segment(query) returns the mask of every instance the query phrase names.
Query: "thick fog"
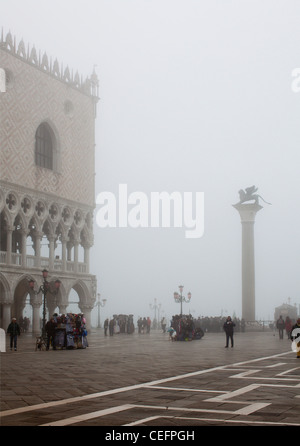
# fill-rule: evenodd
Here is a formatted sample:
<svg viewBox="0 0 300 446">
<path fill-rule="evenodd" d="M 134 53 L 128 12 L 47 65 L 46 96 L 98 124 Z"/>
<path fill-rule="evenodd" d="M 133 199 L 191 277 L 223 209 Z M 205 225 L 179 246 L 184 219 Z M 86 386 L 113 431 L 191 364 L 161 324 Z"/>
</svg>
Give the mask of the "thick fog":
<svg viewBox="0 0 300 446">
<path fill-rule="evenodd" d="M 256 319 L 273 319 L 275 307 L 287 302 L 300 304 L 300 209 L 299 204 L 300 182 L 300 100 L 294 70 L 300 66 L 300 1 L 262 0 L 225 1 L 213 0 L 32 0 L 0 0 L 0 22 L 6 34 L 9 30 L 18 39 L 51 56 L 86 77 L 92 74 L 94 66 L 99 79 L 99 97 L 96 122 L 96 175 L 95 198 L 102 191 L 112 192 L 118 198 L 119 185 L 127 184 L 128 193 L 143 192 L 150 200 L 151 192 L 204 192 L 204 235 L 199 238 L 185 238 L 185 228 L 99 228 L 96 221 L 99 204 L 95 210 L 94 246 L 91 253 L 91 273 L 97 275 L 98 291 L 107 302 L 101 310 L 101 319 L 120 313 L 154 317 L 150 304 L 160 304 L 160 316 L 170 317 L 180 312 L 180 305 L 174 302 L 173 292 L 184 284 L 184 294 L 192 293 L 191 303 L 183 303 L 183 312 L 194 316 L 241 315 L 241 225 L 239 213 L 231 206 L 239 201 L 238 191 L 252 185 L 258 186 L 258 193 L 272 205 L 261 203 L 264 207 L 256 216 L 255 231 Z"/>
</svg>

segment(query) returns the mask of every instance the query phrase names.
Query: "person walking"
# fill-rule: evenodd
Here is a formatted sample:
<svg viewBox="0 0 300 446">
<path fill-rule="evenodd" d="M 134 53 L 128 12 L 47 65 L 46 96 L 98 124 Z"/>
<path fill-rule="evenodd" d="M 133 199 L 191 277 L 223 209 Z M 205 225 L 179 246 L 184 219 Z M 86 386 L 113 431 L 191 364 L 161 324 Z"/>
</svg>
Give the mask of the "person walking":
<svg viewBox="0 0 300 446">
<path fill-rule="evenodd" d="M 293 342 L 295 349 L 292 350 L 297 352 L 297 358 L 300 359 L 300 318 L 298 318 L 296 324 L 292 326 L 291 335 L 291 337 L 290 337 Z"/>
<path fill-rule="evenodd" d="M 283 331 L 285 327 L 285 322 L 281 314 L 279 318 L 277 321 L 276 326 L 279 331 L 279 339 L 283 339 Z"/>
<path fill-rule="evenodd" d="M 20 327 L 18 323 L 17 322 L 16 318 L 12 318 L 12 320 L 7 329 L 7 333 L 10 334 L 10 349 L 11 351 L 14 346 L 14 350 L 17 351 L 17 337 L 20 336 Z"/>
<path fill-rule="evenodd" d="M 232 320 L 230 316 L 229 315 L 224 323 L 223 328 L 225 332 L 226 336 L 226 343 L 225 348 L 228 348 L 229 340 L 230 338 L 231 342 L 231 347 L 235 346 L 234 345 L 233 336 L 235 324 Z"/>
</svg>

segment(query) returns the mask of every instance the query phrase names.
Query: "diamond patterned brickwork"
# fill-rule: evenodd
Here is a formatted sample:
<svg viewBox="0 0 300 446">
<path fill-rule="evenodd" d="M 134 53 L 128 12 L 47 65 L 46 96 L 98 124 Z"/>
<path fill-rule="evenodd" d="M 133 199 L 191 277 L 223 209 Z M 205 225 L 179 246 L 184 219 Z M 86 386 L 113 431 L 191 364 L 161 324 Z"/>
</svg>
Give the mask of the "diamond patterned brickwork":
<svg viewBox="0 0 300 446">
<path fill-rule="evenodd" d="M 7 88 L 7 92 L 1 94 L 0 111 L 1 120 L 0 133 L 1 156 L 0 169 L 0 176 L 2 180 L 32 189 L 51 194 L 91 206 L 94 206 L 94 133 L 95 111 L 95 98 L 74 89 L 67 83 L 53 77 L 39 68 L 27 62 L 5 50 L 0 49 L 0 66 L 10 73 L 10 83 Z M 57 146 L 56 164 L 53 171 L 35 165 L 35 134 L 38 127 L 42 122 L 47 122 L 51 127 L 55 135 Z M 73 105 L 70 113 L 70 107 L 65 107 L 66 103 Z"/>
</svg>

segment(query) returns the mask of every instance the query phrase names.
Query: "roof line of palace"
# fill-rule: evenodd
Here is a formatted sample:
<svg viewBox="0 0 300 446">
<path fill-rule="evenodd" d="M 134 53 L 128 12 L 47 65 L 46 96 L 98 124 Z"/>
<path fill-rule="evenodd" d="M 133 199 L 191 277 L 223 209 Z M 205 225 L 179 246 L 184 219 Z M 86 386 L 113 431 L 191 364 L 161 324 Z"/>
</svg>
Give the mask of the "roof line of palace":
<svg viewBox="0 0 300 446">
<path fill-rule="evenodd" d="M 2 27 L 0 44 L 0 48 L 10 53 L 16 57 L 33 66 L 56 79 L 63 82 L 76 89 L 77 89 L 85 94 L 98 98 L 99 88 L 99 83 L 97 75 L 95 72 L 95 67 L 92 75 L 84 81 L 81 75 L 80 77 L 77 70 L 74 76 L 72 69 L 71 73 L 68 65 L 64 68 L 62 64 L 60 66 L 57 60 L 52 61 L 52 57 L 50 60 L 45 52 L 42 57 L 40 50 L 38 55 L 35 46 L 26 49 L 23 39 L 17 45 L 15 36 L 13 39 L 11 32 L 7 32 L 5 39 Z"/>
</svg>

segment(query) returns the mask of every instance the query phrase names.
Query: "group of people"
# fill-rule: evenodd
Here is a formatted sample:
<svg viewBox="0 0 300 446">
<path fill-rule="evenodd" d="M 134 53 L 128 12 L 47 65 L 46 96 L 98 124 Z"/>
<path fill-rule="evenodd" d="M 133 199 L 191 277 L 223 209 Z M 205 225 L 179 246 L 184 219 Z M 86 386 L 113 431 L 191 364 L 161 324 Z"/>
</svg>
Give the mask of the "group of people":
<svg viewBox="0 0 300 446">
<path fill-rule="evenodd" d="M 107 318 L 104 323 L 104 333 L 106 337 L 109 332 L 110 337 L 111 336 L 115 335 L 113 334 L 125 333 L 130 334 L 134 333 L 135 329 L 134 323 L 133 320 L 133 316 L 132 314 L 128 315 L 121 314 L 119 315 L 113 315 L 112 319 Z"/>
<path fill-rule="evenodd" d="M 222 332 L 224 328 L 224 324 L 226 321 L 227 317 L 221 316 L 217 316 L 213 317 L 203 316 L 202 318 L 198 317 L 197 321 L 198 320 L 202 328 L 205 333 L 212 332 L 219 333 L 217 332 Z M 246 323 L 244 319 L 233 317 L 232 320 L 234 321 L 235 325 L 235 331 L 238 332 L 245 332 Z"/>
<path fill-rule="evenodd" d="M 172 318 L 171 325 L 168 330 L 170 337 L 171 341 L 190 341 L 196 339 L 200 339 L 204 336 L 204 332 L 200 325 L 198 320 L 194 320 L 191 315 L 174 315 Z"/>
<path fill-rule="evenodd" d="M 51 344 L 53 349 L 53 350 L 67 348 L 67 349 L 82 348 L 86 348 L 88 345 L 87 339 L 86 320 L 83 314 L 76 314 L 70 313 L 59 315 L 55 313 L 46 324 L 45 328 L 47 334 L 46 349 L 49 350 Z"/>
<path fill-rule="evenodd" d="M 278 329 L 279 333 L 279 339 L 283 339 L 284 337 L 284 331 L 286 331 L 287 338 L 290 339 L 291 339 L 291 335 L 292 331 L 297 323 L 295 325 L 295 321 L 293 320 L 292 320 L 288 315 L 284 321 L 284 319 L 282 315 L 281 314 L 279 318 L 276 322 L 276 328 Z"/>
<path fill-rule="evenodd" d="M 27 333 L 29 331 L 30 323 L 30 319 L 27 317 L 22 317 L 22 315 L 19 319 L 18 323 L 20 328 L 20 331 L 23 333 Z"/>
<path fill-rule="evenodd" d="M 283 339 L 284 335 L 284 329 L 286 332 L 287 338 L 291 340 L 293 344 L 293 350 L 297 352 L 297 358 L 299 358 L 300 360 L 300 318 L 297 319 L 296 324 L 288 315 L 284 320 L 282 316 L 279 316 L 279 319 L 277 319 L 276 324 L 276 328 L 278 329 L 279 335 L 279 339 Z"/>
<path fill-rule="evenodd" d="M 54 314 L 46 324 L 47 341 L 46 348 L 48 350 L 51 344 L 54 350 L 57 348 L 84 348 L 88 346 L 87 338 L 86 321 L 83 314 L 75 314 L 70 313 L 60 315 Z M 204 320 L 207 322 L 207 318 L 199 318 L 195 319 L 190 315 L 176 315 L 172 317 L 170 327 L 167 331 L 167 322 L 164 317 L 161 321 L 161 326 L 163 333 L 168 332 L 171 340 L 179 341 L 187 341 L 195 339 L 201 339 L 208 330 Z M 297 319 L 296 323 L 287 316 L 285 321 L 281 315 L 276 322 L 276 327 L 279 332 L 279 339 L 283 339 L 285 329 L 287 338 L 294 342 L 297 353 L 297 358 L 300 358 L 300 318 Z M 104 331 L 106 337 L 109 330 L 109 336 L 119 333 L 126 333 L 131 334 L 135 332 L 135 328 L 132 314 L 128 315 L 115 315 L 110 320 L 106 319 L 104 325 Z M 234 347 L 233 335 L 237 325 L 235 320 L 229 316 L 226 318 L 218 319 L 219 323 L 222 319 L 222 328 L 226 336 L 226 343 L 225 348 L 229 348 L 229 343 Z M 20 335 L 22 330 L 16 319 L 13 317 L 6 331 L 10 336 L 10 349 L 17 350 L 17 339 Z M 137 324 L 138 334 L 150 333 L 151 323 L 150 317 L 139 317 Z"/>
<path fill-rule="evenodd" d="M 145 317 L 139 317 L 138 322 L 137 320 L 138 333 L 141 334 L 147 333 L 148 334 L 150 333 L 151 325 L 151 320 L 149 316 L 147 318 Z"/>
<path fill-rule="evenodd" d="M 295 350 L 297 354 L 297 358 L 299 358 L 300 360 L 300 318 L 297 319 L 296 323 L 287 316 L 285 320 L 283 318 L 281 314 L 280 316 L 276 323 L 276 328 L 278 329 L 279 333 L 279 339 L 283 339 L 284 337 L 284 330 L 286 331 L 287 337 L 288 339 L 292 341 L 292 348 L 294 352 Z"/>
</svg>

